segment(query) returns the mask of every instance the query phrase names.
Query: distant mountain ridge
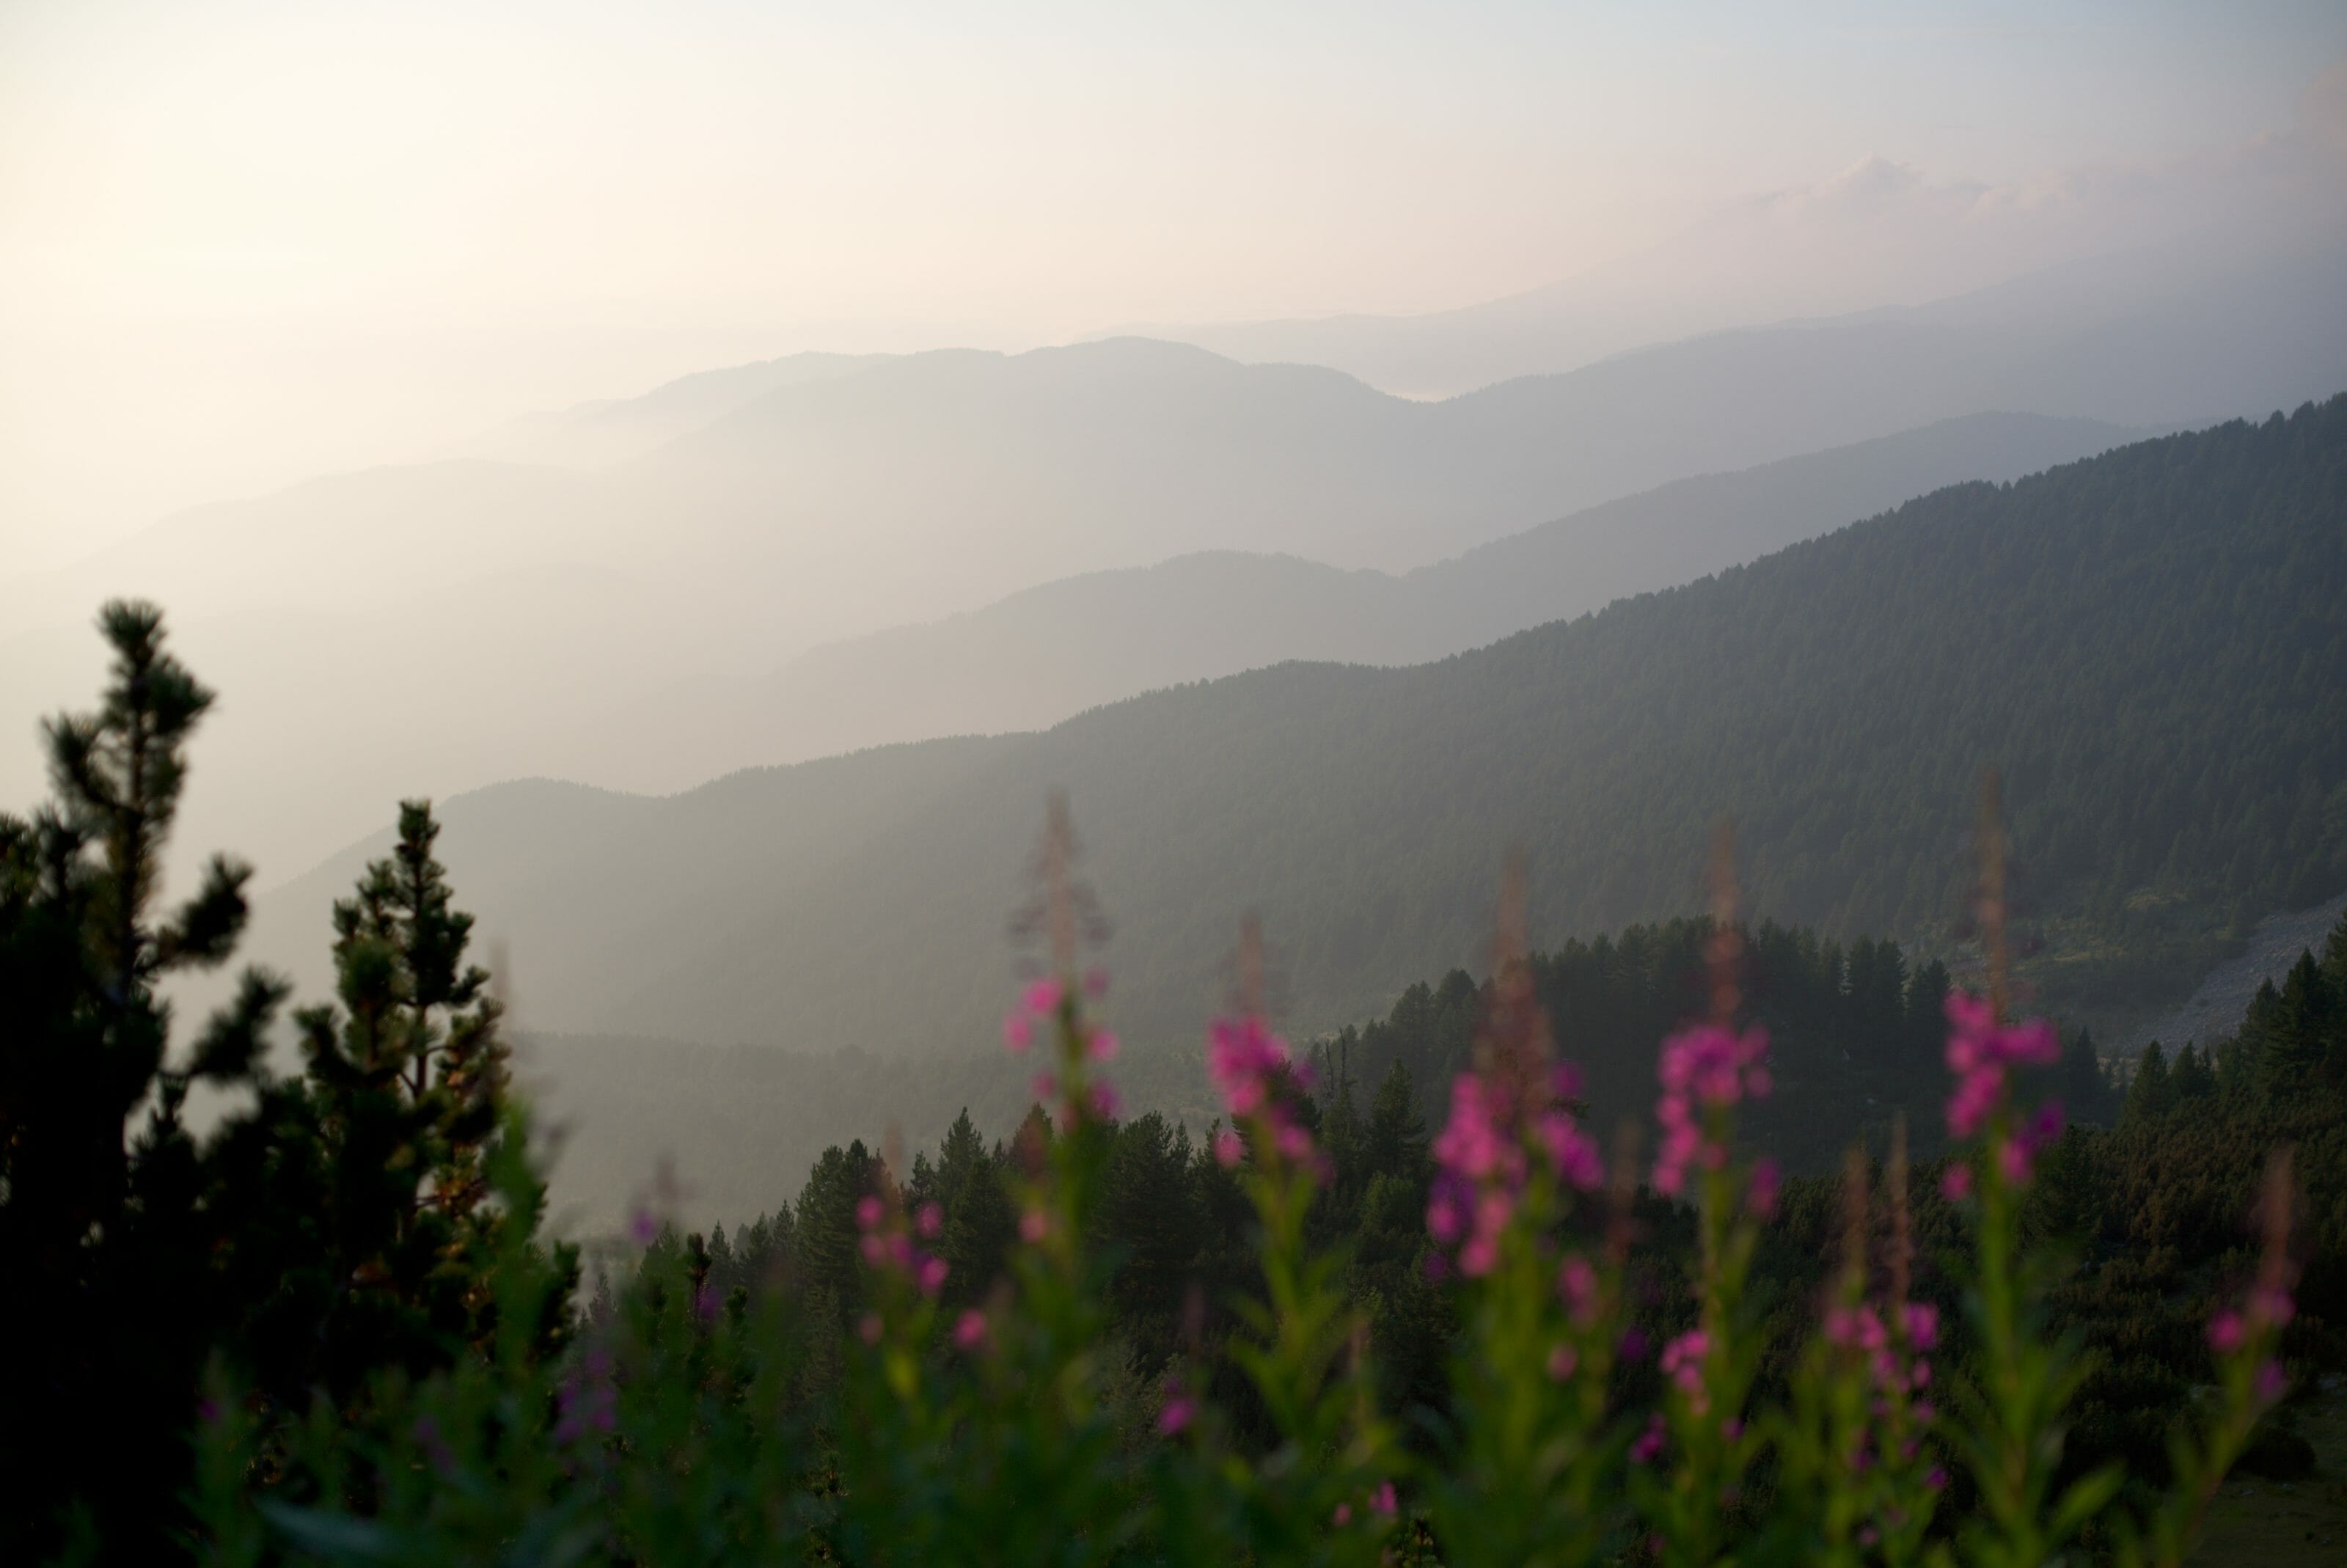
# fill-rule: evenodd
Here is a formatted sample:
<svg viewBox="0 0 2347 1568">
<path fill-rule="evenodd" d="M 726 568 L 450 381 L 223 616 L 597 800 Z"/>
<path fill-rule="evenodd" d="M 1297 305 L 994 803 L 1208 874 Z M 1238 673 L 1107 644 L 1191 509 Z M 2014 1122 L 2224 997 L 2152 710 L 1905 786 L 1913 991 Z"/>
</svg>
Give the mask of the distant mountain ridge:
<svg viewBox="0 0 2347 1568">
<path fill-rule="evenodd" d="M 1530 854 L 1539 940 L 1686 909 L 1696 901 L 1709 831 L 1735 813 L 1752 907 L 1837 931 L 1942 930 L 1962 908 L 1976 769 L 2004 766 L 2022 888 L 2039 908 L 2124 923 L 2140 887 L 2265 908 L 2314 901 L 2347 881 L 2347 396 L 2291 416 L 2142 443 L 2006 486 L 1961 485 L 1709 579 L 1427 665 L 1394 670 L 1290 664 L 1122 702 L 1037 735 L 937 742 L 735 775 L 667 800 L 518 784 L 446 802 L 446 856 L 484 934 L 507 942 L 526 1020 L 535 1027 L 806 1048 L 948 1052 L 990 1050 L 1010 958 L 1003 938 L 1048 789 L 1067 789 L 1115 936 L 1116 1023 L 1134 1040 L 1187 1039 L 1215 998 L 1238 911 L 1261 911 L 1296 1026 L 1312 1030 L 1384 1010 L 1394 980 L 1479 961 L 1500 855 L 1512 842 Z M 328 903 L 373 845 L 360 845 L 261 903 L 254 950 L 315 982 Z"/>
<path fill-rule="evenodd" d="M 598 467 L 636 457 L 703 425 L 781 386 L 837 378 L 891 356 L 808 352 L 682 375 L 633 397 L 600 399 L 513 420 L 458 445 L 448 456 L 560 466 Z"/>
<path fill-rule="evenodd" d="M 794 752 L 729 707 L 704 723 L 695 693 L 738 690 L 809 648 L 980 608 L 1038 584 L 1204 551 L 1286 554 L 1341 568 L 1412 569 L 1679 477 L 1748 467 L 1994 409 L 2152 426 L 2288 404 L 2347 382 L 2347 314 L 2334 308 L 2342 274 L 2332 256 L 2220 268 L 2180 292 L 2123 292 L 2086 313 L 2075 278 L 2045 280 L 1920 313 L 1716 335 L 1428 405 L 1387 396 L 1330 370 L 1237 364 L 1189 346 L 1122 341 L 1010 356 L 956 352 L 896 357 L 776 386 L 645 454 L 583 470 L 473 460 L 334 477 L 258 501 L 193 513 L 79 568 L 0 584 L 0 723 L 25 736 L 36 714 L 89 682 L 87 619 L 106 597 L 143 593 L 169 607 L 190 655 L 231 694 L 212 742 L 238 788 L 190 795 L 184 844 L 232 843 L 278 876 L 345 841 L 400 794 L 448 794 L 497 779 L 545 774 L 658 791 Z M 41 786 L 31 747 L 0 761 L 0 796 L 29 800 Z M 641 722 L 674 707 L 677 722 L 653 733 Z M 1149 680 L 1209 674 L 1211 661 Z"/>
<path fill-rule="evenodd" d="M 1572 372 L 1656 343 L 1836 320 L 1932 321 L 1952 301 L 2009 301 L 2015 294 L 2066 294 L 2056 333 L 2095 325 L 2149 296 L 2191 292 L 2211 273 L 2239 268 L 2290 270 L 2347 237 L 2336 133 L 2245 149 L 2229 170 L 2212 165 L 2192 173 L 2193 193 L 2088 177 L 2082 187 L 1997 192 L 1977 185 L 1932 182 L 1909 168 L 1874 157 L 1821 185 L 1736 204 L 1646 251 L 1503 298 L 1416 315 L 1360 315 L 1157 326 L 1149 334 L 1194 343 L 1245 363 L 1304 363 L 1340 368 L 1382 389 L 1416 396 L 1454 396 L 1512 378 Z M 2084 220 L 2090 208 L 2132 207 L 2115 225 Z"/>
<path fill-rule="evenodd" d="M 2000 482 L 2106 450 L 2145 434 L 2090 421 L 1984 414 L 1732 474 L 1696 477 L 1592 508 L 1399 576 L 1333 568 L 1291 557 L 1213 552 L 1043 584 L 969 614 L 812 649 L 764 682 L 744 682 L 727 705 L 764 719 L 786 761 L 935 735 L 1044 728 L 1084 709 L 1148 690 L 1298 659 L 1377 664 L 1418 663 L 1484 645 L 1512 633 L 1725 569 L 1964 478 Z M 673 712 L 636 717 L 682 748 L 703 710 L 670 698 Z"/>
</svg>

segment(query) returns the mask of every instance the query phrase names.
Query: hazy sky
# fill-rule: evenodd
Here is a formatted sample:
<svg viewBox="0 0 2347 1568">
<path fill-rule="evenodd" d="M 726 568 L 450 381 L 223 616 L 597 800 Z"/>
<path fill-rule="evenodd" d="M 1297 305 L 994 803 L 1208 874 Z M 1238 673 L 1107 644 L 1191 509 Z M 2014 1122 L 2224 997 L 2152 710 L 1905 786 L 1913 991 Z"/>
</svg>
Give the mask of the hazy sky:
<svg viewBox="0 0 2347 1568">
<path fill-rule="evenodd" d="M 2330 4 L 1907 5 L 1246 5 L 656 4 L 269 4 L 0 0 L 0 568 L 58 559 L 175 507 L 353 463 L 403 457 L 507 415 L 791 349 L 1034 344 L 1124 323 L 1437 309 L 1525 289 L 1649 244 L 1731 198 L 1817 181 L 1874 155 L 1938 176 L 2012 184 L 2076 167 L 2147 165 L 2273 131 L 2347 44 L 2347 5 Z"/>
</svg>

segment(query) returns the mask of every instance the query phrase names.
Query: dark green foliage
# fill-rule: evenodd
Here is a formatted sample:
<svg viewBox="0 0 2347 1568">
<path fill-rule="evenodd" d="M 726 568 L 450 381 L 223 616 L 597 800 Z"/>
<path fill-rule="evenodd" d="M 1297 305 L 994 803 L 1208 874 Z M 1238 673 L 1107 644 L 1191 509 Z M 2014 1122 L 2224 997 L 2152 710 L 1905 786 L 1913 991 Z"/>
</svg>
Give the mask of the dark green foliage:
<svg viewBox="0 0 2347 1568">
<path fill-rule="evenodd" d="M 502 1046 L 484 971 L 463 963 L 471 921 L 451 908 L 425 805 L 403 808 L 401 847 L 337 913 L 335 954 L 348 1020 L 322 1008 L 302 1015 L 309 1072 L 282 1081 L 266 1067 L 268 1036 L 287 988 L 255 970 L 176 1055 L 159 985 L 178 972 L 223 962 L 243 927 L 245 867 L 214 857 L 191 898 L 168 916 L 159 910 L 159 868 L 187 769 L 186 743 L 212 698 L 168 652 L 152 607 L 112 603 L 99 618 L 116 661 L 99 712 L 47 726 L 56 802 L 25 821 L 0 815 L 0 1258 L 7 1258 L 14 1348 L 0 1374 L 0 1558 L 38 1558 L 68 1541 L 102 1561 L 154 1562 L 186 1529 L 177 1500 L 190 1479 L 187 1440 L 208 1362 L 251 1391 L 236 1419 L 266 1428 L 362 1403 L 388 1372 L 425 1377 L 503 1330 L 540 1355 L 559 1342 L 569 1286 L 536 1297 L 532 1322 L 499 1326 L 487 1283 L 493 1257 L 529 1249 L 538 1216 L 534 1187 L 489 1197 L 489 1167 L 510 1135 Z M 189 1094 L 200 1084 L 211 1097 L 209 1133 L 190 1128 Z M 572 1260 L 561 1252 L 540 1261 L 558 1283 L 569 1280 Z"/>
<path fill-rule="evenodd" d="M 1017 1234 L 1017 1217 L 1012 1203 L 1005 1158 L 999 1147 L 989 1152 L 979 1137 L 965 1108 L 949 1129 L 924 1181 L 918 1165 L 907 1194 L 916 1204 L 938 1202 L 945 1215 L 937 1250 L 949 1266 L 945 1296 L 950 1306 L 966 1307 L 979 1301 L 1000 1275 L 1004 1258 Z"/>
<path fill-rule="evenodd" d="M 859 1200 L 876 1190 L 879 1163 L 858 1140 L 845 1149 L 827 1149 L 810 1173 L 792 1213 L 794 1217 L 794 1284 L 811 1296 L 829 1303 L 843 1323 L 863 1302 L 863 1275 L 857 1254 L 859 1234 L 856 1211 Z"/>
<path fill-rule="evenodd" d="M 1157 1377 L 1178 1348 L 1184 1290 L 1197 1288 L 1195 1272 L 1202 1245 L 1204 1217 L 1194 1197 L 1200 1161 L 1185 1130 L 1153 1112 L 1120 1125 L 1103 1170 L 1102 1199 L 1094 1214 L 1098 1241 L 1114 1260 L 1108 1299 L 1134 1344 L 1137 1371 L 1144 1378 Z"/>
<path fill-rule="evenodd" d="M 234 1272 L 218 1262 L 253 1216 L 242 1206 L 250 1125 L 199 1140 L 182 1118 L 192 1085 L 268 1093 L 254 1067 L 283 988 L 264 975 L 247 974 L 231 1006 L 210 1022 L 184 1064 L 166 1061 L 169 1015 L 156 986 L 176 971 L 220 963 L 243 923 L 246 867 L 215 857 L 193 897 L 168 917 L 158 909 L 160 859 L 185 774 L 185 743 L 212 698 L 164 648 L 159 614 L 149 605 L 111 603 L 99 619 L 115 660 L 100 711 L 46 726 L 56 803 L 25 821 L 0 815 L 0 1258 L 6 1258 L 12 1346 L 0 1375 L 0 1556 L 29 1559 L 55 1548 L 69 1518 L 126 1562 L 153 1554 L 172 1525 L 171 1496 L 187 1474 L 182 1436 L 213 1332 L 235 1317 Z"/>
<path fill-rule="evenodd" d="M 1745 932 L 1745 981 L 1754 1020 L 1768 1029 L 1778 1091 L 1750 1110 L 1747 1136 L 1797 1172 L 1829 1169 L 1854 1134 L 1882 1147 L 1900 1112 L 1928 1140 L 1948 1083 L 1941 1055 L 1948 973 L 1936 960 L 1912 969 L 1899 943 L 1861 938 L 1848 949 L 1813 931 L 1768 922 Z M 1564 946 L 1532 960 L 1534 981 L 1563 1053 L 1581 1067 L 1591 1122 L 1601 1133 L 1648 1115 L 1655 1096 L 1654 1042 L 1701 1009 L 1709 921 L 1676 919 Z M 1417 1109 L 1430 1120 L 1442 1115 L 1451 1079 L 1467 1066 L 1473 1029 L 1486 1003 L 1483 989 L 1463 971 L 1454 971 L 1437 987 L 1409 987 L 1385 1019 L 1338 1037 L 1355 1070 L 1366 1077 L 1403 1067 L 1426 1098 Z M 2100 1119 L 2105 1093 L 2100 1071 L 2089 1055 L 2067 1065 L 2088 1119 Z M 1390 1107 L 1372 1117 L 1371 1142 L 1397 1151 L 1410 1139 L 1375 1128 L 1401 1126 Z"/>
<path fill-rule="evenodd" d="M 2270 987 L 2253 1001 L 2237 1035 L 2206 1049 L 2188 1044 L 2170 1061 L 2157 1045 L 2144 1051 L 2114 1132 L 2065 1140 L 2034 1196 L 2040 1224 L 2076 1240 L 2079 1266 L 2055 1298 L 2061 1315 L 2085 1332 L 2102 1358 L 2085 1391 L 2079 1440 L 2086 1450 L 2123 1459 L 2133 1475 L 2154 1481 L 2166 1473 L 2168 1421 L 2190 1386 L 2206 1380 L 2204 1331 L 2211 1304 L 2242 1283 L 2255 1264 L 2248 1228 L 2267 1152 L 2290 1146 L 2301 1197 L 2299 1315 L 2284 1342 L 2286 1350 L 2335 1365 L 2347 1352 L 2347 1081 L 2340 1074 L 2347 1065 L 2347 919 L 2331 933 L 2321 960 L 2304 955 L 2279 990 Z"/>
<path fill-rule="evenodd" d="M 235 1348 L 234 1363 L 276 1407 L 293 1411 L 319 1395 L 343 1405 L 387 1367 L 418 1377 L 446 1364 L 454 1346 L 485 1344 L 497 1327 L 483 1273 L 510 1214 L 487 1199 L 487 1173 L 505 1113 L 508 1059 L 486 969 L 465 963 L 472 917 L 453 910 L 443 868 L 431 856 L 437 828 L 427 803 L 405 802 L 394 856 L 371 866 L 352 897 L 335 906 L 333 942 L 341 1009 L 323 1004 L 298 1013 L 306 1077 L 272 1126 L 281 1143 L 272 1176 L 281 1194 L 279 1284 L 261 1310 L 269 1331 L 248 1334 Z M 559 1339 L 559 1315 L 538 1327 L 547 1348 Z"/>
</svg>

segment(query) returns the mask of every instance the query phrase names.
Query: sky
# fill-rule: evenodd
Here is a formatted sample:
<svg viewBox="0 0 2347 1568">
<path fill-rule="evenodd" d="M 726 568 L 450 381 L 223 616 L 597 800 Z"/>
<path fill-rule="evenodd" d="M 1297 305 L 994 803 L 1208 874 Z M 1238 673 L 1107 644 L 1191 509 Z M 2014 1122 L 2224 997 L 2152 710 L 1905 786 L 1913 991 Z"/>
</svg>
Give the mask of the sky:
<svg viewBox="0 0 2347 1568">
<path fill-rule="evenodd" d="M 803 5 L 712 1 L 355 5 L 0 0 L 0 574 L 69 559 L 180 506 L 252 493 L 319 471 L 423 456 L 508 416 L 800 348 L 1030 347 L 1131 323 L 1440 310 L 1517 292 L 1637 252 L 1740 198 L 1812 184 L 1875 158 L 1939 179 L 2020 186 L 2063 170 L 2150 167 L 2275 133 L 2347 46 L 2347 6 L 2332 4 L 1909 5 Z"/>
</svg>

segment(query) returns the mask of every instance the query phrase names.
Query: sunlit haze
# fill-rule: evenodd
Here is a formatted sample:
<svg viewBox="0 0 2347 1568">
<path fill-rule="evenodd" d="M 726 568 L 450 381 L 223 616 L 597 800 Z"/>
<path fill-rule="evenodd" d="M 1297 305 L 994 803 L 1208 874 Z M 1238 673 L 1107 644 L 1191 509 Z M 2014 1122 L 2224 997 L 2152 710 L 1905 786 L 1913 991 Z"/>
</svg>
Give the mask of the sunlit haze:
<svg viewBox="0 0 2347 1568">
<path fill-rule="evenodd" d="M 1127 327 L 1446 310 L 1505 296 L 1621 261 L 1754 197 L 1805 190 L 1873 168 L 1885 226 L 1904 193 L 2043 189 L 2086 171 L 2120 184 L 2291 133 L 2321 70 L 2347 48 L 2347 12 L 2329 5 L 1668 7 L 1550 5 L 806 6 L 742 5 L 150 5 L 15 0 L 0 15 L 0 569 L 59 562 L 187 504 L 240 497 L 331 469 L 425 456 L 516 415 L 642 390 L 673 374 L 797 351 L 1034 346 Z M 1895 244 L 1836 281 L 1850 309 L 1925 298 Z M 2045 258 L 2017 242 L 2015 258 L 1949 281 L 1967 287 Z"/>
</svg>

